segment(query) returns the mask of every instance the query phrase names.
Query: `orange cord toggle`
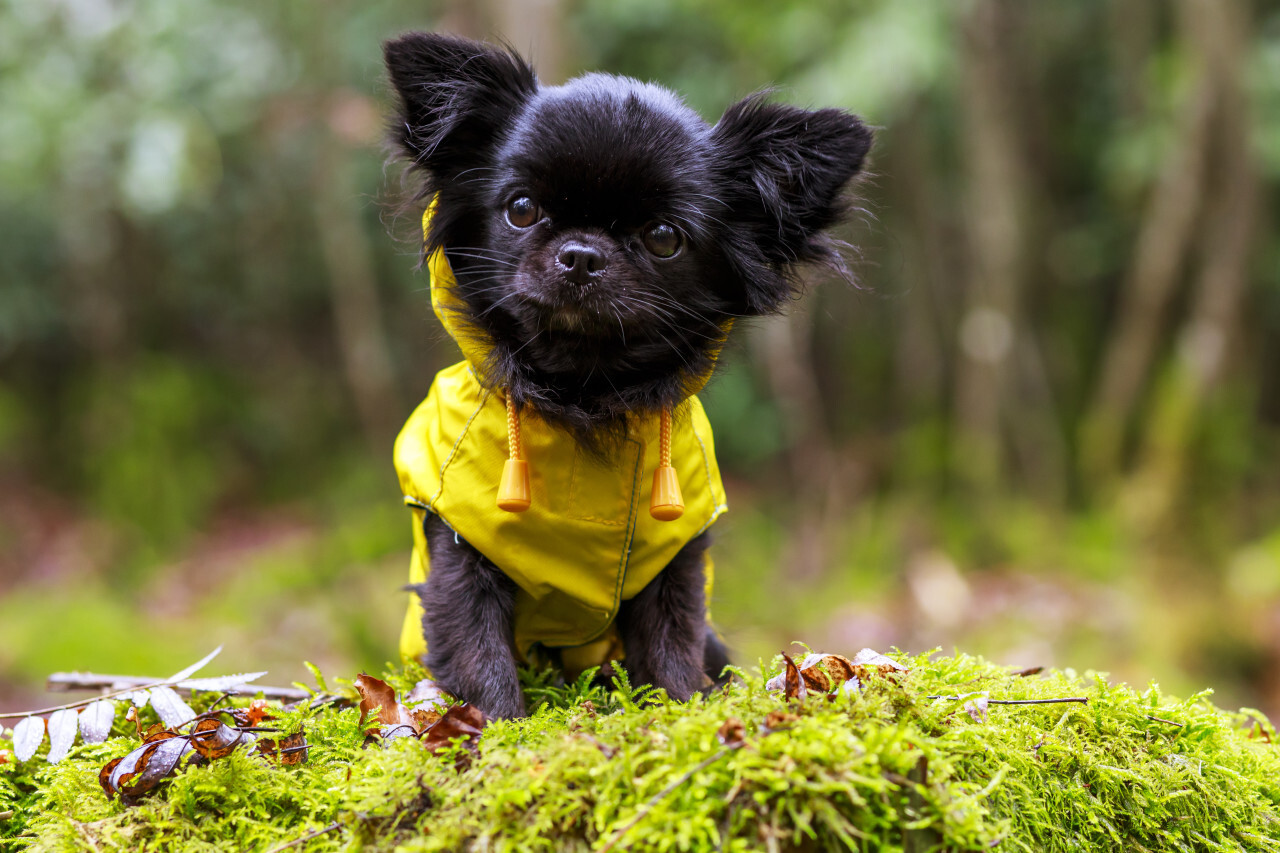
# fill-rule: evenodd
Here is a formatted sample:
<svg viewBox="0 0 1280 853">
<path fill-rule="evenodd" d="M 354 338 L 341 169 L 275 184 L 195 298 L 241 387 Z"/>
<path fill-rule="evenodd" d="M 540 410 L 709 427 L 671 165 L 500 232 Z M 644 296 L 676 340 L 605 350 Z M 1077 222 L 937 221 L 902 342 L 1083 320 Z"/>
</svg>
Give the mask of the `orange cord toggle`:
<svg viewBox="0 0 1280 853">
<path fill-rule="evenodd" d="M 653 518 L 662 521 L 670 521 L 680 518 L 684 511 L 684 504 L 676 471 L 671 464 L 671 408 L 663 408 L 660 415 L 660 428 L 659 465 L 654 474 L 651 498 L 650 513 Z"/>
<path fill-rule="evenodd" d="M 497 496 L 497 504 L 500 509 L 510 512 L 523 512 L 531 506 L 531 494 L 528 464 L 522 457 L 522 449 L 519 420 L 512 396 L 508 392 L 506 399 L 509 457 L 505 462 Z"/>
</svg>

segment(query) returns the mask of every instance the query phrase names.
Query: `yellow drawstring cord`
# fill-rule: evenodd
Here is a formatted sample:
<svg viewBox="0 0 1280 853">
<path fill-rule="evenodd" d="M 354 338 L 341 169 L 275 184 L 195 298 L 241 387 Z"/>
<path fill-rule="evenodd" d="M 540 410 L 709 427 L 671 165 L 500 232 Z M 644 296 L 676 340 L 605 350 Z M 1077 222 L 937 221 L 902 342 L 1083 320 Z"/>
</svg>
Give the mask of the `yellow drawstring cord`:
<svg viewBox="0 0 1280 853">
<path fill-rule="evenodd" d="M 660 413 L 659 464 L 654 474 L 651 496 L 650 515 L 658 520 L 669 521 L 677 519 L 683 514 L 684 505 L 677 475 L 671 464 L 671 409 L 665 406 Z"/>
<path fill-rule="evenodd" d="M 510 512 L 522 512 L 528 509 L 531 503 L 528 466 L 523 457 L 519 418 L 515 404 L 509 390 L 505 399 L 506 408 L 509 458 L 505 461 L 497 498 L 497 504 L 500 509 Z"/>
<path fill-rule="evenodd" d="M 508 446 L 509 458 L 505 461 L 496 504 L 500 509 L 510 512 L 524 512 L 531 505 L 528 465 L 523 456 L 519 418 L 512 396 L 508 392 L 506 399 Z M 658 520 L 671 521 L 683 516 L 684 504 L 676 472 L 671 463 L 671 409 L 665 406 L 660 413 L 659 448 L 659 464 L 654 474 L 651 496 L 650 515 Z"/>
</svg>

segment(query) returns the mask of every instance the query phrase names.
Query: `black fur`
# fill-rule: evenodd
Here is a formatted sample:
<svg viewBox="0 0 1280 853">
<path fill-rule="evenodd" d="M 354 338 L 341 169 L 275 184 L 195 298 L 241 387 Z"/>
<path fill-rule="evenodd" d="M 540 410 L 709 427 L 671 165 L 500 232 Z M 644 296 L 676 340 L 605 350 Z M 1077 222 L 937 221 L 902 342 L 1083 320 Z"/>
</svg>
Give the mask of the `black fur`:
<svg viewBox="0 0 1280 853">
<path fill-rule="evenodd" d="M 425 583 L 415 586 L 424 606 L 423 628 L 428 650 L 425 663 L 436 680 L 455 694 L 478 706 L 491 717 L 522 717 L 526 711 L 517 675 L 513 637 L 513 620 L 516 585 L 511 579 L 435 515 L 428 513 L 423 525 L 428 541 L 431 570 Z"/>
<path fill-rule="evenodd" d="M 705 533 L 688 543 L 651 583 L 629 601 L 623 601 L 615 622 L 626 653 L 625 667 L 634 684 L 651 684 L 665 689 L 672 698 L 685 699 L 703 685 L 706 675 L 707 656 L 706 652 L 707 628 L 705 619 L 704 562 L 709 539 Z"/>
<path fill-rule="evenodd" d="M 713 128 L 664 88 L 623 77 L 589 74 L 558 87 L 541 87 L 527 63 L 509 50 L 446 35 L 411 33 L 383 45 L 399 108 L 390 132 L 392 145 L 421 179 L 414 199 L 438 201 L 423 257 L 442 246 L 456 275 L 466 321 L 494 342 L 482 378 L 605 458 L 633 415 L 651 413 L 684 400 L 712 367 L 731 318 L 777 312 L 795 293 L 795 265 L 814 261 L 842 269 L 832 243 L 822 233 L 846 212 L 842 192 L 862 167 L 872 135 L 857 117 L 836 109 L 810 111 L 769 102 L 757 94 L 729 108 Z M 459 646 L 454 631 L 472 645 L 480 629 L 487 652 L 510 646 L 510 585 L 489 561 L 430 526 L 432 574 L 424 589 L 430 666 L 445 685 L 500 715 L 520 712 L 513 669 Z M 728 662 L 715 638 L 705 648 L 700 540 L 690 543 L 654 583 L 622 608 L 618 619 L 631 671 L 682 699 L 701 683 L 702 665 Z M 660 258 L 644 235 L 655 222 L 675 228 L 683 244 L 674 257 Z M 540 217 L 519 228 L 506 214 L 508 203 L 521 196 L 533 200 Z M 494 598 L 463 605 L 455 594 Z"/>
</svg>

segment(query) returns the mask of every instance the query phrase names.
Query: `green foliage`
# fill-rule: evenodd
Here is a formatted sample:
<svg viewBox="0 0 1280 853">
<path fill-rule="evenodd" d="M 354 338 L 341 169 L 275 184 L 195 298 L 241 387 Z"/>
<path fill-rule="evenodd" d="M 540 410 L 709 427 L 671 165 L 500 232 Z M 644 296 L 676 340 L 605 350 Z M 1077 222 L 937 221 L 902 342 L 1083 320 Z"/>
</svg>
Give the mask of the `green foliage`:
<svg viewBox="0 0 1280 853">
<path fill-rule="evenodd" d="M 787 704 L 754 674 L 724 690 L 680 705 L 620 680 L 611 694 L 584 680 L 557 688 L 545 674 L 525 673 L 525 687 L 536 712 L 526 720 L 493 722 L 486 730 L 475 758 L 460 747 L 432 756 L 412 737 L 365 749 L 355 709 L 293 712 L 275 723 L 288 732 L 304 726 L 313 749 L 308 764 L 280 769 L 245 754 L 184 770 L 133 809 L 106 799 L 97 785 L 98 768 L 134 747 L 137 738 L 117 737 L 100 746 L 78 746 L 62 765 L 0 768 L 0 810 L 16 807 L 14 817 L 0 826 L 20 848 L 47 852 L 87 847 L 162 850 L 266 849 L 329 828 L 306 843 L 304 850 L 458 850 L 474 845 L 497 850 L 598 850 L 616 841 L 618 849 L 654 851 L 716 849 L 982 850 L 1077 851 L 1101 849 L 1234 851 L 1280 849 L 1280 766 L 1271 725 L 1256 713 L 1224 714 L 1201 693 L 1184 701 L 1108 683 L 1102 674 L 1019 677 L 976 658 L 919 656 L 908 661 L 912 671 L 897 680 L 870 677 L 862 692 Z M 1088 704 L 991 705 L 984 714 L 963 702 L 974 690 L 1006 700 L 1088 698 Z M 733 717 L 745 724 L 745 744 L 721 744 L 716 732 Z M 393 673 L 400 688 L 422 673 Z"/>
</svg>

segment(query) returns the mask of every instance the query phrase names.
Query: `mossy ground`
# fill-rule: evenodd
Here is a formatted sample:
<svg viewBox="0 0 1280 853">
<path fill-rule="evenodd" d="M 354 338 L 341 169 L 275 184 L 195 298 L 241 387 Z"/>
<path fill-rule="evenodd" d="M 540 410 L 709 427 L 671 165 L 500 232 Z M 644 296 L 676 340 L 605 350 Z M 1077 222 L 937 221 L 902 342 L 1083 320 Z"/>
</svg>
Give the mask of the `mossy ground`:
<svg viewBox="0 0 1280 853">
<path fill-rule="evenodd" d="M 105 797 L 97 781 L 101 765 L 138 745 L 118 721 L 119 736 L 97 746 L 79 745 L 62 764 L 0 765 L 0 834 L 0 845 L 33 850 L 268 850 L 332 826 L 289 850 L 602 850 L 819 850 L 900 851 L 1001 849 L 1035 851 L 1147 850 L 1152 851 L 1280 850 L 1280 760 L 1270 724 L 1255 714 L 1222 712 L 1201 695 L 1181 701 L 1067 671 L 1022 678 L 974 657 L 894 656 L 912 669 L 905 677 L 872 679 L 860 693 L 790 703 L 765 689 L 762 673 L 746 673 L 726 690 L 682 704 L 662 702 L 624 686 L 610 693 L 583 683 L 557 688 L 541 675 L 527 675 L 526 688 L 536 712 L 526 720 L 492 723 L 473 758 L 461 747 L 434 756 L 412 737 L 365 749 L 355 709 L 293 712 L 279 722 L 288 729 L 304 725 L 313 748 L 307 764 L 283 769 L 244 753 L 180 772 L 132 809 Z M 991 699 L 1043 699 L 1087 696 L 1088 704 L 991 705 L 984 719 L 964 711 L 963 701 L 929 698 L 987 691 Z M 716 734 L 730 717 L 743 721 L 747 737 L 741 747 L 722 746 Z M 405 688 L 421 673 L 392 673 L 391 682 Z"/>
</svg>

